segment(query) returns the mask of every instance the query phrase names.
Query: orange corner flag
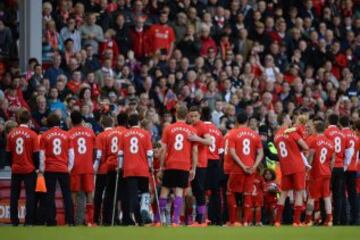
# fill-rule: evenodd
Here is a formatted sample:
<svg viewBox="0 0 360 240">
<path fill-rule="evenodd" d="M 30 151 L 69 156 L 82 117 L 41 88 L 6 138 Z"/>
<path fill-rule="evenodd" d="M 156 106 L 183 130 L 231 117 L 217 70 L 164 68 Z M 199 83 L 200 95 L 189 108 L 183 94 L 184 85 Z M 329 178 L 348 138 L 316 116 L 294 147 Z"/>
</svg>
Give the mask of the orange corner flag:
<svg viewBox="0 0 360 240">
<path fill-rule="evenodd" d="M 47 191 L 45 182 L 45 178 L 44 178 L 43 174 L 39 173 L 37 176 L 37 178 L 35 192 L 39 192 L 46 193 Z"/>
</svg>

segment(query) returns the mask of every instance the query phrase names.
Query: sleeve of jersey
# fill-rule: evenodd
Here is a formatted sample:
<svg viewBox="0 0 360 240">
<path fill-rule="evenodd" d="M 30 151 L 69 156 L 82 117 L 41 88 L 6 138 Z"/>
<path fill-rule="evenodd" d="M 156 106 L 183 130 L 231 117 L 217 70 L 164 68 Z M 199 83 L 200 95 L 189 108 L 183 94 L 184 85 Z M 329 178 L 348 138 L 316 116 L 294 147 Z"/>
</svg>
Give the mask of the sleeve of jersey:
<svg viewBox="0 0 360 240">
<path fill-rule="evenodd" d="M 34 152 L 38 152 L 40 149 L 40 144 L 38 136 L 35 134 L 34 133 L 33 140 L 34 145 L 33 150 Z"/>
<path fill-rule="evenodd" d="M 291 136 L 296 142 L 300 140 L 301 139 L 302 139 L 300 135 L 298 133 L 294 132 L 290 134 L 292 135 Z"/>
<path fill-rule="evenodd" d="M 163 132 L 163 133 L 162 137 L 161 142 L 165 144 L 168 144 L 168 127 L 166 127 Z"/>
<path fill-rule="evenodd" d="M 219 137 L 218 146 L 218 154 L 222 154 L 224 151 L 224 137 L 222 136 Z"/>
<path fill-rule="evenodd" d="M 262 149 L 263 147 L 262 142 L 260 136 L 257 136 L 256 140 L 257 142 L 257 149 Z"/>
</svg>

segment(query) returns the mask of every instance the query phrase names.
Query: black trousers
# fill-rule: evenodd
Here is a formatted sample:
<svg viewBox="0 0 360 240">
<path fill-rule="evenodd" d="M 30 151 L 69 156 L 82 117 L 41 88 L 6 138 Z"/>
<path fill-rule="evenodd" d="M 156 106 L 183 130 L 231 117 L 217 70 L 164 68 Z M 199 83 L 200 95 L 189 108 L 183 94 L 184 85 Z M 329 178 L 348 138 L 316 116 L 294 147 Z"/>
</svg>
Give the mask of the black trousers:
<svg viewBox="0 0 360 240">
<path fill-rule="evenodd" d="M 95 189 L 94 196 L 94 222 L 99 225 L 100 225 L 101 221 L 100 219 L 100 215 L 102 207 L 103 199 L 103 195 L 106 187 L 107 181 L 107 174 L 97 174 L 96 177 Z"/>
<path fill-rule="evenodd" d="M 112 213 L 114 197 L 116 181 L 116 175 L 117 175 L 116 171 L 112 171 L 108 172 L 107 177 L 105 193 L 103 212 L 103 224 L 106 225 L 110 225 L 111 223 L 112 217 Z M 120 200 L 121 201 L 123 194 L 124 185 L 121 170 L 119 173 L 118 185 L 116 203 Z M 116 204 L 115 209 L 115 223 L 118 224 L 120 223 L 119 217 L 119 212 L 117 204 Z"/>
<path fill-rule="evenodd" d="M 221 225 L 222 225 L 221 199 L 220 194 L 220 184 L 222 175 L 221 162 L 218 160 L 209 160 L 206 175 L 206 180 L 205 182 L 206 190 L 210 190 L 211 193 L 208 204 L 208 217 L 212 224 Z"/>
<path fill-rule="evenodd" d="M 348 195 L 348 199 L 350 206 L 350 224 L 353 225 L 357 223 L 358 215 L 358 208 L 359 208 L 357 199 L 356 182 L 357 172 L 355 171 L 346 171 L 345 174 L 345 182 L 346 190 Z"/>
<path fill-rule="evenodd" d="M 196 168 L 196 172 L 194 180 L 191 183 L 192 191 L 194 196 L 196 200 L 196 205 L 199 206 L 204 206 L 206 201 L 205 198 L 205 188 L 206 172 L 207 168 Z M 200 223 L 202 223 L 203 219 L 203 217 L 201 214 L 197 213 L 196 217 L 196 221 Z"/>
<path fill-rule="evenodd" d="M 333 215 L 333 221 L 334 225 L 346 224 L 345 222 L 341 221 L 342 212 L 343 208 L 343 203 L 345 196 L 345 187 L 344 176 L 345 176 L 343 168 L 333 168 L 332 174 L 331 185 L 333 196 L 333 210 L 334 208 Z"/>
<path fill-rule="evenodd" d="M 55 199 L 56 185 L 58 181 L 59 183 L 63 197 L 63 201 L 65 212 L 65 219 L 67 224 L 74 224 L 73 209 L 73 205 L 71 196 L 70 185 L 70 177 L 68 173 L 52 172 L 45 172 L 44 176 L 45 176 L 46 185 L 47 189 L 46 212 L 46 223 L 51 226 L 57 224 L 56 217 L 56 208 Z"/>
<path fill-rule="evenodd" d="M 24 182 L 26 197 L 26 208 L 25 225 L 30 225 L 34 224 L 35 210 L 35 190 L 36 176 L 35 171 L 27 174 L 12 174 L 11 179 L 11 183 L 10 206 L 10 214 L 11 222 L 14 226 L 19 224 L 18 211 L 18 201 L 20 196 L 21 190 L 21 183 Z"/>
<path fill-rule="evenodd" d="M 135 223 L 132 218 L 132 213 L 133 215 L 134 213 L 136 222 L 140 224 L 141 225 L 143 224 L 140 213 L 140 200 L 139 195 L 143 193 L 148 193 L 149 191 L 149 181 L 148 177 L 125 177 L 124 180 L 125 191 L 124 198 L 123 219 L 122 224 L 125 225 L 135 225 Z"/>
</svg>

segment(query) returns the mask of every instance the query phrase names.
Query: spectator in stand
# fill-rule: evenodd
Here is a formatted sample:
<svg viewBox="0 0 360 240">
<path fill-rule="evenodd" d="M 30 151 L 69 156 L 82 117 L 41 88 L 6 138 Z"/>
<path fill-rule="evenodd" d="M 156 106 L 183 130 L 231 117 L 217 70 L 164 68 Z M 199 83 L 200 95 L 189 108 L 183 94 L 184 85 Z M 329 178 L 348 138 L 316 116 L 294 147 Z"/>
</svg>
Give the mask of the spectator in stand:
<svg viewBox="0 0 360 240">
<path fill-rule="evenodd" d="M 103 42 L 104 38 L 103 30 L 100 26 L 96 24 L 96 14 L 92 13 L 90 13 L 87 17 L 87 21 L 80 29 L 81 34 L 82 38 L 82 45 L 86 45 L 89 44 L 93 47 L 93 51 L 98 54 L 99 44 L 101 42 Z"/>
<path fill-rule="evenodd" d="M 152 25 L 147 33 L 148 35 L 149 44 L 149 48 L 150 54 L 154 55 L 159 53 L 161 49 L 166 49 L 167 53 L 167 59 L 168 59 L 172 56 L 174 48 L 175 36 L 174 30 L 167 24 L 168 20 L 168 14 L 164 12 L 161 12 L 160 15 L 159 20 L 159 24 L 154 24 Z"/>
<path fill-rule="evenodd" d="M 46 118 L 49 116 L 50 112 L 47 107 L 47 103 L 46 98 L 42 96 L 38 96 L 36 99 L 36 110 L 32 112 L 32 116 L 34 121 L 35 127 L 37 130 L 41 129 L 46 128 Z"/>
<path fill-rule="evenodd" d="M 52 62 L 52 66 L 45 71 L 44 78 L 45 78 L 49 79 L 51 88 L 52 87 L 55 86 L 58 78 L 59 76 L 64 74 L 64 70 L 60 67 L 62 62 L 60 54 L 55 54 L 53 57 Z"/>
<path fill-rule="evenodd" d="M 210 35 L 210 29 L 208 26 L 204 25 L 202 25 L 201 30 L 200 44 L 201 46 L 200 51 L 200 55 L 204 57 L 206 57 L 208 53 L 209 49 L 214 49 L 215 56 L 217 53 L 217 47 L 215 42 L 211 36 Z"/>
<path fill-rule="evenodd" d="M 0 57 L 2 57 L 6 58 L 10 57 L 13 40 L 12 33 L 9 27 L 5 26 L 4 22 L 1 19 L 0 22 Z"/>
<path fill-rule="evenodd" d="M 79 52 L 81 49 L 81 35 L 79 30 L 78 30 L 76 26 L 76 22 L 75 18 L 71 17 L 67 19 L 67 26 L 63 27 L 61 30 L 60 34 L 63 40 L 64 39 L 72 39 L 73 41 L 73 51 L 75 52 Z"/>
</svg>

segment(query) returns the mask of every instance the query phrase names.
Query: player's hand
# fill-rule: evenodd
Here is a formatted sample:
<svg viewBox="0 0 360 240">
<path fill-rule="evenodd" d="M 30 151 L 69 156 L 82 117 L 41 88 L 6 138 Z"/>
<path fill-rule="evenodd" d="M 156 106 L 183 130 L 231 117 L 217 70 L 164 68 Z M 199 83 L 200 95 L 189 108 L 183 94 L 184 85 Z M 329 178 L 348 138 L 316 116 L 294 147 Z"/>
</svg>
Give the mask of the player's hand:
<svg viewBox="0 0 360 240">
<path fill-rule="evenodd" d="M 190 181 L 194 180 L 196 173 L 196 172 L 193 168 L 191 171 L 190 169 L 189 176 L 189 181 Z"/>
<path fill-rule="evenodd" d="M 199 140 L 199 138 L 196 134 L 192 134 L 188 136 L 187 139 L 192 142 L 200 141 Z"/>
<path fill-rule="evenodd" d="M 247 168 L 249 174 L 251 174 L 255 173 L 256 169 L 256 168 L 252 166 L 252 167 Z"/>
<path fill-rule="evenodd" d="M 163 176 L 163 172 L 161 169 L 157 174 L 157 180 L 160 181 L 161 181 Z"/>
</svg>

